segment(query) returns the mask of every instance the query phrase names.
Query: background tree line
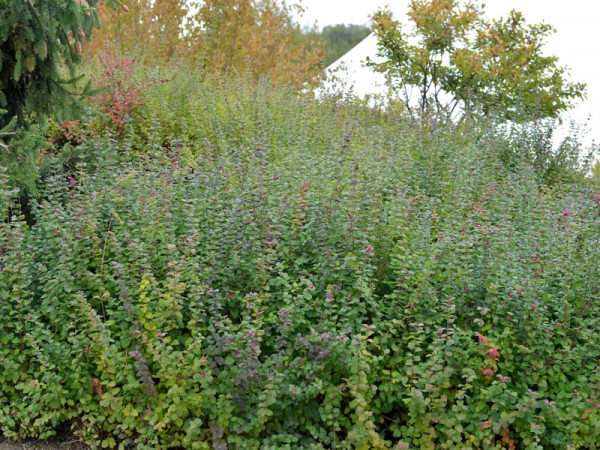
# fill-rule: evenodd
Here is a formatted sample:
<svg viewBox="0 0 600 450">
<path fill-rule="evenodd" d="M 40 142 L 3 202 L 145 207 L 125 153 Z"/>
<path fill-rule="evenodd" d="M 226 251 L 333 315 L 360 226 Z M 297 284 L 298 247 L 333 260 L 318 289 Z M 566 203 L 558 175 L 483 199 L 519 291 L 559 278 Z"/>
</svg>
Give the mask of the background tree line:
<svg viewBox="0 0 600 450">
<path fill-rule="evenodd" d="M 142 62 L 155 65 L 179 59 L 185 59 L 189 65 L 204 67 L 207 73 L 218 74 L 230 74 L 234 72 L 249 75 L 255 79 L 268 77 L 274 82 L 283 82 L 297 85 L 317 79 L 324 48 L 317 41 L 295 42 L 294 37 L 299 29 L 292 18 L 299 7 L 275 0 L 213 0 L 187 2 L 183 0 L 131 0 L 128 4 L 129 13 L 125 14 L 121 11 L 101 2 L 97 8 L 102 26 L 85 49 L 85 55 L 92 56 L 103 50 L 137 58 Z"/>
<path fill-rule="evenodd" d="M 321 42 L 324 46 L 324 54 L 321 63 L 321 67 L 327 67 L 340 58 L 368 36 L 371 32 L 371 28 L 367 25 L 347 24 L 327 25 L 320 30 L 308 28 L 304 28 L 298 31 L 294 39 L 298 43 L 309 41 L 316 43 Z"/>
<path fill-rule="evenodd" d="M 370 34 L 370 27 L 366 25 L 344 24 L 330 25 L 320 29 L 313 27 L 300 27 L 293 20 L 294 14 L 301 14 L 302 9 L 299 5 L 271 0 L 256 2 L 249 0 L 213 0 L 189 3 L 183 0 L 164 1 L 135 0 L 129 3 L 130 14 L 125 15 L 101 2 L 98 8 L 102 26 L 87 49 L 87 54 L 94 54 L 103 48 L 112 47 L 122 52 L 138 55 L 146 61 L 151 61 L 185 55 L 213 70 L 219 72 L 250 70 L 255 76 L 268 76 L 289 80 L 291 68 L 298 69 L 304 76 L 293 76 L 292 80 L 305 80 L 315 75 L 315 69 L 328 67 Z"/>
</svg>

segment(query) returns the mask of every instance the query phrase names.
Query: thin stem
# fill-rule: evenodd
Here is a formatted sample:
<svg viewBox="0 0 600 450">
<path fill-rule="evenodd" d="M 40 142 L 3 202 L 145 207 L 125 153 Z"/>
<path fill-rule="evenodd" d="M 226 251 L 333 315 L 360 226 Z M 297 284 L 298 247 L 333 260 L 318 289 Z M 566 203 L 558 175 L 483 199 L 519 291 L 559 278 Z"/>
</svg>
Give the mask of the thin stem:
<svg viewBox="0 0 600 450">
<path fill-rule="evenodd" d="M 105 261 L 105 253 L 109 234 L 113 218 L 113 215 L 111 214 L 106 235 L 104 242 L 102 254 L 101 268 L 100 273 L 100 299 L 102 310 L 104 321 L 106 321 L 106 317 L 104 305 L 103 300 L 103 269 Z"/>
</svg>

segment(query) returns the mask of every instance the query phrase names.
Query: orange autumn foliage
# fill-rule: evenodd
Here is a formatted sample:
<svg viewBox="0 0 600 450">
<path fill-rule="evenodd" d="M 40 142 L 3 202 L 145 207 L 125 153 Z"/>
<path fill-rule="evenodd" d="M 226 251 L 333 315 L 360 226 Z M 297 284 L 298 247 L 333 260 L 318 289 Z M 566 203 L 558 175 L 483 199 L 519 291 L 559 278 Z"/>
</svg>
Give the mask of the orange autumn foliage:
<svg viewBox="0 0 600 450">
<path fill-rule="evenodd" d="M 291 9 L 274 1 L 261 2 L 259 7 L 254 0 L 207 0 L 199 10 L 199 22 L 205 24 L 203 35 L 205 45 L 202 60 L 203 65 L 218 73 L 246 72 L 256 79 L 268 75 L 273 81 L 297 84 L 310 80 L 319 73 L 318 65 L 324 54 L 322 46 L 312 47 L 310 43 L 299 45 L 292 45 L 293 36 L 296 29 L 291 23 Z"/>
<path fill-rule="evenodd" d="M 85 49 L 87 55 L 96 55 L 104 48 L 129 56 L 134 56 L 146 64 L 155 64 L 175 59 L 184 59 L 187 63 L 202 66 L 207 74 L 226 75 L 235 73 L 248 75 L 255 79 L 267 77 L 275 82 L 298 85 L 317 79 L 321 74 L 319 64 L 324 54 L 322 45 L 313 43 L 294 44 L 293 39 L 297 26 L 292 20 L 293 8 L 274 0 L 208 0 L 201 2 L 187 2 L 183 0 L 128 0 L 129 13 L 100 6 L 99 13 L 102 27 Z"/>
<path fill-rule="evenodd" d="M 178 55 L 183 46 L 182 35 L 184 22 L 187 12 L 187 8 L 184 0 L 128 0 L 122 10 L 108 7 L 104 2 L 100 3 L 97 9 L 101 26 L 85 50 L 87 55 L 98 55 L 103 48 L 128 56 L 135 56 L 148 63 L 157 59 L 164 60 Z"/>
</svg>

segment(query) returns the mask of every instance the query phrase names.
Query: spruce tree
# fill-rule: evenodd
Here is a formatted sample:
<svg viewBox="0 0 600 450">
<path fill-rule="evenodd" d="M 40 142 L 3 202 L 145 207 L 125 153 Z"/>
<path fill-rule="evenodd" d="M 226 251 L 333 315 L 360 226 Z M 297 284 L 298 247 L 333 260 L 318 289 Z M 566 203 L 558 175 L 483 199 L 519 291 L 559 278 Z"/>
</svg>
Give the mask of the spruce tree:
<svg viewBox="0 0 600 450">
<path fill-rule="evenodd" d="M 8 132 L 13 125 L 24 125 L 28 116 L 33 115 L 39 117 L 49 114 L 59 115 L 71 105 L 75 91 L 75 83 L 78 78 L 76 69 L 81 60 L 82 47 L 98 24 L 98 16 L 96 12 L 97 0 L 0 0 L 0 131 Z M 105 3 L 113 7 L 120 4 L 120 0 L 106 0 Z"/>
</svg>

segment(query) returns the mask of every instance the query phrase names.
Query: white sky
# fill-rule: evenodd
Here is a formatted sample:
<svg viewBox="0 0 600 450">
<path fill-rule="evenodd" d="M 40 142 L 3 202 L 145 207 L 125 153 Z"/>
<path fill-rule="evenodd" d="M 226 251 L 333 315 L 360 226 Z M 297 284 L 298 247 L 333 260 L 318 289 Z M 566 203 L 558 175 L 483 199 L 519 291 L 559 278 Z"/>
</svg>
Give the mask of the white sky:
<svg viewBox="0 0 600 450">
<path fill-rule="evenodd" d="M 545 52 L 558 56 L 560 64 L 569 67 L 572 81 L 587 83 L 588 99 L 575 108 L 571 114 L 575 119 L 584 121 L 589 114 L 593 115 L 589 124 L 591 131 L 590 135 L 600 144 L 600 40 L 597 36 L 600 16 L 600 0 L 488 0 L 485 4 L 486 17 L 497 18 L 507 15 L 512 8 L 522 12 L 527 23 L 535 23 L 544 22 L 553 25 L 557 31 L 548 41 Z M 410 0 L 302 0 L 301 4 L 305 9 L 305 14 L 297 19 L 301 25 L 316 25 L 320 27 L 341 23 L 352 24 L 368 24 L 370 15 L 379 8 L 388 5 L 398 19 L 406 21 L 406 11 Z"/>
</svg>

